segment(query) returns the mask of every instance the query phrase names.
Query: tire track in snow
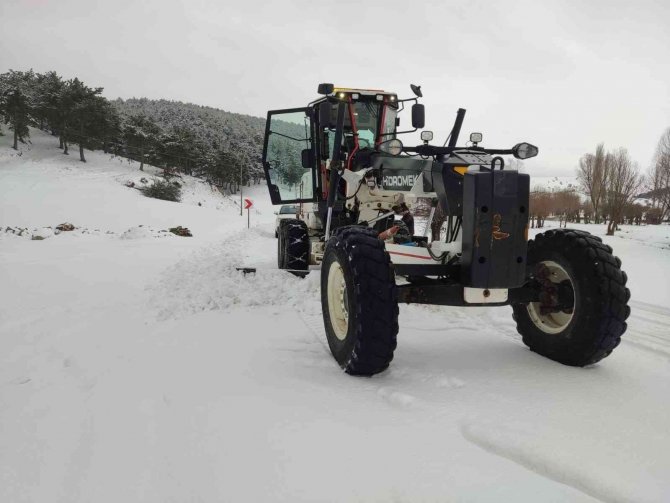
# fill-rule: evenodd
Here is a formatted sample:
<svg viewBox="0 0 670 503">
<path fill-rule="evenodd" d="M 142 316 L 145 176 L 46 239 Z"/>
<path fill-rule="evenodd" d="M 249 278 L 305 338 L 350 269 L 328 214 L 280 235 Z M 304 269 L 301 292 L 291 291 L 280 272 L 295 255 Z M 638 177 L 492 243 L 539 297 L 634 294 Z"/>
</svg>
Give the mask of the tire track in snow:
<svg viewBox="0 0 670 503">
<path fill-rule="evenodd" d="M 629 328 L 622 338 L 623 342 L 630 346 L 644 351 L 653 354 L 666 360 L 670 360 L 670 309 L 664 307 L 637 301 L 631 301 L 631 315 L 628 321 Z"/>
<path fill-rule="evenodd" d="M 372 378 L 366 388 L 373 392 L 382 399 L 394 408 L 403 409 L 408 409 L 413 408 L 422 401 L 412 394 L 408 393 L 396 386 L 387 384 L 387 373 L 385 372 Z M 299 318 L 308 329 L 321 346 L 324 354 L 329 360 L 333 360 L 328 345 L 322 315 L 320 309 L 318 313 L 309 313 L 298 311 L 297 314 Z M 342 376 L 351 379 L 359 379 L 349 376 Z M 381 381 L 385 384 L 376 384 Z"/>
<path fill-rule="evenodd" d="M 577 453 L 566 450 L 552 449 L 549 441 L 544 446 L 541 439 L 537 439 L 532 432 L 517 426 L 512 429 L 509 425 L 480 423 L 476 422 L 461 423 L 461 434 L 466 440 L 490 453 L 507 459 L 545 478 L 571 487 L 598 500 L 615 503 L 655 501 L 654 497 L 649 500 L 649 494 L 644 495 L 627 485 L 625 478 L 618 478 L 609 472 L 606 466 L 590 464 Z M 639 481 L 639 485 L 647 487 L 653 482 Z"/>
</svg>

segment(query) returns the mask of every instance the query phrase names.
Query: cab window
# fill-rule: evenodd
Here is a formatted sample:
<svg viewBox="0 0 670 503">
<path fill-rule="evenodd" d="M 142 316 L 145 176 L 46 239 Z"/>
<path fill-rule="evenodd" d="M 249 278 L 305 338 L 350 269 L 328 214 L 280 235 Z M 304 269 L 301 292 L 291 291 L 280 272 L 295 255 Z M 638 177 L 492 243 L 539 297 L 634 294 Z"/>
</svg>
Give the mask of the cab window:
<svg viewBox="0 0 670 503">
<path fill-rule="evenodd" d="M 313 196 L 312 168 L 303 168 L 302 161 L 302 152 L 306 149 L 311 149 L 311 126 L 309 117 L 304 109 L 296 111 L 287 111 L 271 112 L 268 118 L 269 122 L 267 132 L 264 161 L 268 182 L 275 186 L 282 201 L 312 200 Z"/>
</svg>

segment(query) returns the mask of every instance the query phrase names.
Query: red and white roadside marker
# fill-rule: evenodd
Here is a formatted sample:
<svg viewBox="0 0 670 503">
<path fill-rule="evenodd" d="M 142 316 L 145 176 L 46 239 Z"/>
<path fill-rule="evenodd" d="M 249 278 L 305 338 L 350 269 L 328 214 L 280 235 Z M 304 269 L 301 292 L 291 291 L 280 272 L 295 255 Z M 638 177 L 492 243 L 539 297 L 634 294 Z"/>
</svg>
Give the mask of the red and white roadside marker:
<svg viewBox="0 0 670 503">
<path fill-rule="evenodd" d="M 244 207 L 247 211 L 248 221 L 248 228 L 250 228 L 250 209 L 251 209 L 253 205 L 253 201 L 249 198 L 245 198 L 244 201 Z"/>
</svg>

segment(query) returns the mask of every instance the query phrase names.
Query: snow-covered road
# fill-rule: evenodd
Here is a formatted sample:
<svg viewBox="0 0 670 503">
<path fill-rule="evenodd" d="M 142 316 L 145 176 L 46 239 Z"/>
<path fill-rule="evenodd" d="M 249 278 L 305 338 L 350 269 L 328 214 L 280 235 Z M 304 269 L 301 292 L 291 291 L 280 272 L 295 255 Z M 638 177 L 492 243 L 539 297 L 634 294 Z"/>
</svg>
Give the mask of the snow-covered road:
<svg viewBox="0 0 670 503">
<path fill-rule="evenodd" d="M 98 234 L 65 233 L 40 241 L 4 235 L 0 245 L 0 502 L 236 501 L 573 501 L 658 502 L 670 500 L 670 290 L 670 229 L 666 227 L 624 228 L 618 237 L 608 238 L 629 276 L 632 294 L 630 326 L 619 349 L 599 364 L 585 369 L 567 368 L 528 351 L 515 331 L 510 308 L 454 308 L 401 306 L 398 350 L 389 371 L 372 378 L 353 378 L 342 373 L 328 352 L 320 312 L 318 271 L 302 280 L 276 270 L 272 211 L 261 188 L 251 190 L 258 208 L 249 231 L 230 200 L 216 208 L 214 196 L 194 191 L 192 205 L 151 201 L 122 186 L 125 167 L 92 153 L 85 168 L 39 151 L 50 139 L 35 135 L 33 151 L 18 159 L 6 154 L 6 137 L 0 141 L 0 226 L 57 225 L 62 218 L 101 229 Z M 194 228 L 195 238 L 157 237 L 155 232 L 123 232 L 140 224 L 157 229 L 169 224 Z M 80 175 L 105 197 L 102 208 L 88 208 L 76 194 Z M 234 268 L 239 265 L 258 265 L 259 272 L 245 277 Z M 581 227 L 602 234 L 600 226 Z"/>
</svg>

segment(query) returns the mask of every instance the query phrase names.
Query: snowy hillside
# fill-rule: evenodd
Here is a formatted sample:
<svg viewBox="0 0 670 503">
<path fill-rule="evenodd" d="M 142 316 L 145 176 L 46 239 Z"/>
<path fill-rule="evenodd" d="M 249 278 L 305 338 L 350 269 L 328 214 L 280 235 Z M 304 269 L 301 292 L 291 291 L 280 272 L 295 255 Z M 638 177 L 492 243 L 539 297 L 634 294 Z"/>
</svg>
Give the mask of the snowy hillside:
<svg viewBox="0 0 670 503">
<path fill-rule="evenodd" d="M 626 227 L 617 236 L 605 239 L 622 260 L 632 293 L 630 327 L 612 356 L 586 370 L 562 366 L 528 351 L 517 335 L 509 308 L 452 308 L 401 306 L 397 354 L 389 370 L 373 378 L 353 378 L 342 373 L 328 352 L 320 312 L 318 271 L 301 280 L 276 269 L 273 209 L 263 186 L 250 189 L 255 205 L 249 231 L 234 198 L 225 198 L 194 178 L 183 178 L 184 203 L 152 200 L 124 184 L 150 174 L 99 153 L 87 153 L 88 164 L 62 155 L 50 137 L 35 132 L 20 156 L 8 147 L 9 138 L 0 136 L 0 412 L 0 502 L 331 501 L 565 501 L 660 502 L 670 500 L 670 401 L 667 397 L 670 358 L 670 226 Z M 35 241 L 4 230 L 25 227 L 31 235 L 69 221 L 79 229 Z M 190 228 L 195 237 L 179 237 L 159 231 L 179 225 Z M 239 265 L 258 266 L 258 274 L 245 277 L 234 269 Z M 605 226 L 579 226 L 602 236 Z"/>
<path fill-rule="evenodd" d="M 196 238 L 208 238 L 224 228 L 246 226 L 246 218 L 231 219 L 239 209 L 239 196 L 223 197 L 218 190 L 202 180 L 185 175 L 175 179 L 182 187 L 182 204 L 146 198 L 137 189 L 152 183 L 161 171 L 148 165 L 144 171 L 138 171 L 139 164 L 98 152 L 87 153 L 87 163 L 81 163 L 77 155 L 65 156 L 56 148 L 58 140 L 34 128 L 31 132 L 31 144 L 22 146 L 22 151 L 18 153 L 8 148 L 9 137 L 0 137 L 0 166 L 3 197 L 3 209 L 0 220 L 4 232 L 6 226 L 36 228 L 69 222 L 79 228 L 77 234 L 85 230 L 103 233 L 121 233 L 137 225 L 163 229 L 181 224 L 192 229 Z M 266 199 L 266 187 L 254 186 L 249 194 L 259 194 L 258 203 L 262 206 Z M 130 181 L 135 187 L 128 187 Z"/>
</svg>

